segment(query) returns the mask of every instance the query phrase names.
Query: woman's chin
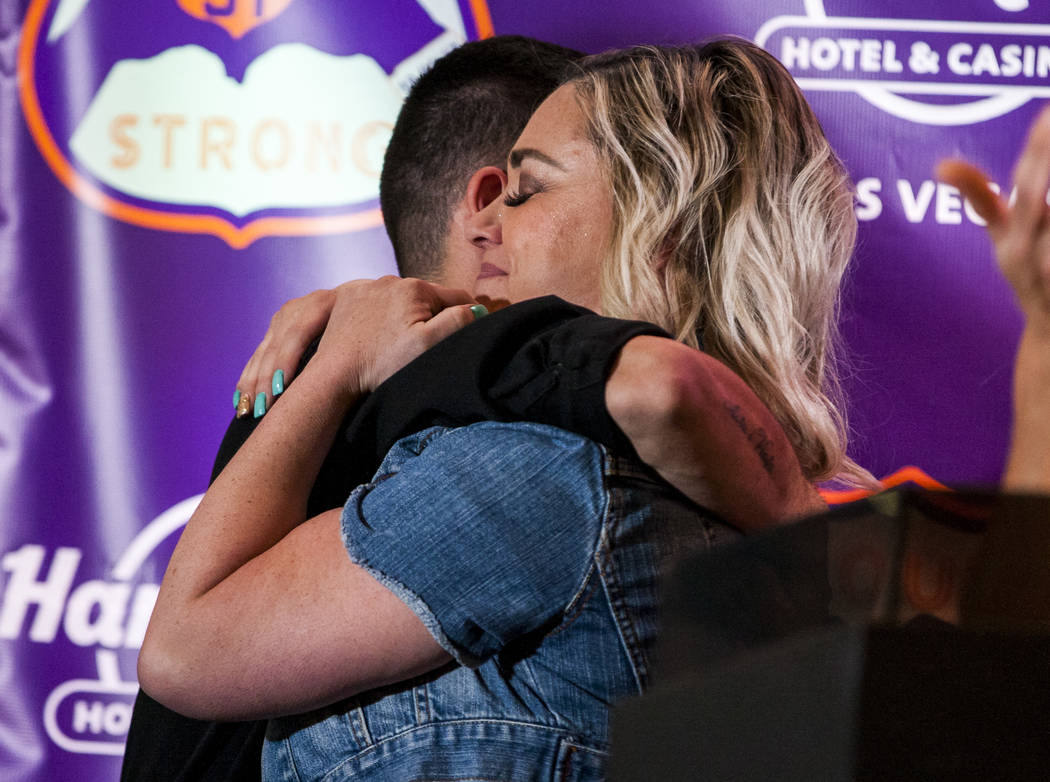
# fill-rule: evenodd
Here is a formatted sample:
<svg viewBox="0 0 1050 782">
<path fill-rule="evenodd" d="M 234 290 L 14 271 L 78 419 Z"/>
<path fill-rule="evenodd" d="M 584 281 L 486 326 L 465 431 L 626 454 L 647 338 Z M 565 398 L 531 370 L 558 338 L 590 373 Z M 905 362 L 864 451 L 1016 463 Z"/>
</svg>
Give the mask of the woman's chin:
<svg viewBox="0 0 1050 782">
<path fill-rule="evenodd" d="M 476 280 L 472 293 L 479 302 L 484 303 L 488 306 L 487 301 L 513 303 L 517 297 L 510 296 L 507 275 L 498 275 L 500 276 L 480 277 Z"/>
<path fill-rule="evenodd" d="M 483 304 L 490 313 L 511 305 L 512 302 L 505 298 L 499 297 L 495 297 L 481 294 L 475 296 L 478 303 Z"/>
</svg>

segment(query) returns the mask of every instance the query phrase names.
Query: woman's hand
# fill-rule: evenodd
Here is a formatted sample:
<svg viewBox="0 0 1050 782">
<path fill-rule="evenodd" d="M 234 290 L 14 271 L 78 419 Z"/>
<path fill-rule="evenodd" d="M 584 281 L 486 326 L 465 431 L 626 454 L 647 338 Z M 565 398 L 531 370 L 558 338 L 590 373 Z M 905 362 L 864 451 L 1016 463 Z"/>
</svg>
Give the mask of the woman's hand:
<svg viewBox="0 0 1050 782">
<path fill-rule="evenodd" d="M 267 332 L 245 366 L 237 383 L 234 404 L 239 418 L 256 410 L 256 417 L 261 416 L 272 402 L 293 379 L 305 350 L 323 331 L 328 321 L 336 299 L 335 290 L 322 289 L 288 301 L 272 316 Z"/>
<path fill-rule="evenodd" d="M 938 177 L 959 189 L 985 221 L 1001 271 L 1014 290 L 1025 319 L 1025 325 L 1014 366 L 1014 408 L 1010 451 L 1002 482 L 1003 488 L 1014 491 L 1050 493 L 1050 209 L 1047 204 L 1047 193 L 1050 186 L 1050 112 L 1050 108 L 1043 110 L 1032 125 L 1012 176 L 1018 193 L 1012 205 L 992 188 L 983 172 L 963 160 L 942 161 L 937 170 Z"/>
<path fill-rule="evenodd" d="M 374 280 L 361 280 L 345 283 L 334 290 L 335 298 L 329 321 L 323 335 L 314 361 L 321 362 L 346 379 L 346 391 L 353 395 L 370 392 L 392 374 L 441 340 L 470 323 L 486 311 L 466 291 L 452 289 L 415 279 L 389 276 Z"/>
<path fill-rule="evenodd" d="M 370 390 L 395 371 L 434 344 L 483 313 L 483 309 L 455 309 L 437 318 L 433 317 L 453 305 L 474 303 L 468 293 L 414 280 L 385 277 L 378 280 L 353 281 L 333 289 L 322 289 L 289 301 L 272 317 L 266 334 L 246 365 L 239 379 L 234 403 L 240 418 L 253 412 L 257 418 L 264 414 L 272 402 L 293 379 L 306 348 L 325 331 L 338 303 L 338 327 L 349 332 L 349 344 L 359 344 L 370 333 L 374 341 L 363 365 L 357 367 L 366 391 Z M 344 333 L 335 342 L 348 338 Z"/>
</svg>

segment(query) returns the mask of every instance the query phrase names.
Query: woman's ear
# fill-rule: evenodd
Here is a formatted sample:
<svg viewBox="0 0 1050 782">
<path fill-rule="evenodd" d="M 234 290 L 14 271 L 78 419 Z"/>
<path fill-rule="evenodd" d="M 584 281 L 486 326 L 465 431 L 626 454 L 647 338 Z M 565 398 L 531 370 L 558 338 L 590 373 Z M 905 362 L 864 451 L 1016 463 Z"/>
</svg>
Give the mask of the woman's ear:
<svg viewBox="0 0 1050 782">
<path fill-rule="evenodd" d="M 481 211 L 501 195 L 507 182 L 507 175 L 503 170 L 495 166 L 485 166 L 474 173 L 468 182 L 466 194 L 467 206 L 471 213 L 476 213 Z"/>
</svg>

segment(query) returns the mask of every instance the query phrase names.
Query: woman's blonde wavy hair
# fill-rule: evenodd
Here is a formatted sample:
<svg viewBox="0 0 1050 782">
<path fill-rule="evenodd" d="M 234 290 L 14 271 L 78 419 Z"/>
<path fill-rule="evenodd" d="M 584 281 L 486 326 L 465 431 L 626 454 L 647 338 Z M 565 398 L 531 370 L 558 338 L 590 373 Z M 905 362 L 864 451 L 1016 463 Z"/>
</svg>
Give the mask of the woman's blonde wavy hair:
<svg viewBox="0 0 1050 782">
<path fill-rule="evenodd" d="M 603 314 L 654 321 L 684 343 L 701 347 L 736 371 L 767 405 L 783 427 L 809 480 L 836 479 L 869 486 L 875 479 L 846 456 L 846 423 L 838 405 L 840 392 L 832 370 L 840 282 L 853 249 L 856 229 L 851 182 L 799 89 L 785 69 L 769 53 L 742 39 L 717 39 L 698 47 L 669 48 L 639 47 L 586 58 L 570 79 L 589 124 L 588 131 L 609 176 L 614 202 L 613 244 L 602 273 Z"/>
</svg>

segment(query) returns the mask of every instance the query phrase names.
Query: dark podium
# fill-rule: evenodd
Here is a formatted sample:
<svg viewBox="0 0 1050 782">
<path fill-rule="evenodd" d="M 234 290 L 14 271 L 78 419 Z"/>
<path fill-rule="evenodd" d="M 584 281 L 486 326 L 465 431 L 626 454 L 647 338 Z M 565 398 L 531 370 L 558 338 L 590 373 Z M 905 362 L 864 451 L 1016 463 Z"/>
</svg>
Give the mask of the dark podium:
<svg viewBox="0 0 1050 782">
<path fill-rule="evenodd" d="M 935 493 L 917 491 L 891 492 L 679 562 L 667 578 L 654 686 L 645 696 L 622 703 L 613 710 L 610 780 L 843 780 L 1050 780 L 1050 499 L 973 492 Z"/>
</svg>

